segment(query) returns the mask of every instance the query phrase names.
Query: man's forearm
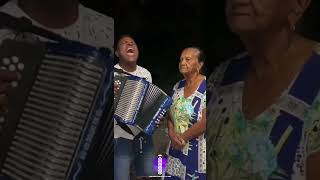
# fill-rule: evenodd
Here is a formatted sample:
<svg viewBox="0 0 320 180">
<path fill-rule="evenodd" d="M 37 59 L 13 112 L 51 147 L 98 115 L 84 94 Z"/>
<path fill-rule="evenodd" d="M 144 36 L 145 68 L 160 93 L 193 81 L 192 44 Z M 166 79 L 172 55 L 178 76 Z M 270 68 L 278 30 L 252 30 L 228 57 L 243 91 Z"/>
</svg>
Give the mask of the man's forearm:
<svg viewBox="0 0 320 180">
<path fill-rule="evenodd" d="M 202 117 L 201 121 L 200 121 L 196 123 L 190 128 L 184 132 L 181 136 L 186 142 L 203 134 L 204 132 L 205 134 L 206 128 L 206 110 L 203 110 L 202 113 Z"/>
<path fill-rule="evenodd" d="M 319 180 L 320 176 L 320 172 L 319 168 L 320 162 L 320 152 L 316 152 L 318 153 L 314 153 L 310 155 L 307 159 L 307 180 Z"/>
</svg>

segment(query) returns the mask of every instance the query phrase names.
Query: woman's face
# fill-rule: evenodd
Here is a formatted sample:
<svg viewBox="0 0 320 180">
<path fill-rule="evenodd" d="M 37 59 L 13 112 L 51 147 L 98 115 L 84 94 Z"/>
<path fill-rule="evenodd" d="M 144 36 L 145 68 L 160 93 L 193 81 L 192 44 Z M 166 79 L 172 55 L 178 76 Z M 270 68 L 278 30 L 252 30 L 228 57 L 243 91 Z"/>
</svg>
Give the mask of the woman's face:
<svg viewBox="0 0 320 180">
<path fill-rule="evenodd" d="M 199 55 L 199 50 L 195 48 L 188 48 L 182 51 L 184 52 L 181 53 L 179 65 L 179 71 L 183 76 L 188 75 L 196 73 L 200 73 L 200 71 L 203 65 L 203 63 L 198 61 L 200 60 L 198 59 Z"/>
<path fill-rule="evenodd" d="M 291 28 L 290 26 L 295 25 L 298 20 L 302 15 L 306 5 L 309 0 L 227 0 L 226 11 L 227 21 L 232 31 L 236 33 L 244 33 L 262 31 L 268 31 L 277 30 L 284 27 Z"/>
</svg>

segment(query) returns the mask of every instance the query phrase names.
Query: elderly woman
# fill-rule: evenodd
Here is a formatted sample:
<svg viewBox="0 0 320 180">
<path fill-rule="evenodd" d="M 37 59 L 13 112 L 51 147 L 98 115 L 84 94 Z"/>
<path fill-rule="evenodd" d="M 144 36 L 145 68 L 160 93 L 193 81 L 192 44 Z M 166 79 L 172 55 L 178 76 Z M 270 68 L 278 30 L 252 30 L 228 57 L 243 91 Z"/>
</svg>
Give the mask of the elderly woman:
<svg viewBox="0 0 320 180">
<path fill-rule="evenodd" d="M 233 32 L 237 34 L 245 45 L 247 52 L 232 59 L 220 65 L 209 79 L 208 88 L 207 136 L 208 140 L 208 179 L 213 180 L 305 180 L 315 180 L 320 178 L 319 166 L 320 157 L 320 55 L 317 51 L 317 43 L 301 36 L 295 32 L 295 26 L 309 5 L 310 0 L 227 0 L 227 7 L 226 11 L 228 23 Z"/>
<path fill-rule="evenodd" d="M 179 81 L 173 88 L 173 104 L 170 110 L 170 115 L 168 119 L 168 131 L 171 141 L 168 152 L 168 162 L 166 170 L 166 176 L 172 176 L 168 179 L 205 179 L 206 175 L 206 141 L 204 135 L 206 124 L 206 83 L 205 76 L 201 75 L 201 70 L 204 63 L 204 56 L 202 51 L 198 48 L 194 47 L 183 49 L 180 59 L 179 68 L 180 73 L 184 76 L 184 80 Z"/>
</svg>

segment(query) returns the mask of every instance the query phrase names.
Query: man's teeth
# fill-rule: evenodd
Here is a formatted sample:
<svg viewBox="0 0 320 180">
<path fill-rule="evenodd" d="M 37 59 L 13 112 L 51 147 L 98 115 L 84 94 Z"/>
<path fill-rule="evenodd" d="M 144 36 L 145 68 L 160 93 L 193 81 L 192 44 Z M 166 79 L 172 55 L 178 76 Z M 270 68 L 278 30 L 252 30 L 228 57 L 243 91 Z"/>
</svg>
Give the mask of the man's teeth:
<svg viewBox="0 0 320 180">
<path fill-rule="evenodd" d="M 128 47 L 127 52 L 133 52 L 133 48 L 129 48 Z"/>
</svg>

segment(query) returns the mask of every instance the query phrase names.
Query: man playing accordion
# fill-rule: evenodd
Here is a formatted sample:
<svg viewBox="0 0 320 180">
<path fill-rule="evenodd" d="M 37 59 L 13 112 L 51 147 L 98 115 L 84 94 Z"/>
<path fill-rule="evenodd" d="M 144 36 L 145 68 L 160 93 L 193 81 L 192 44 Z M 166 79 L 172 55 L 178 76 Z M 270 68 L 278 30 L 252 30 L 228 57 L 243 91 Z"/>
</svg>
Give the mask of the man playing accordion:
<svg viewBox="0 0 320 180">
<path fill-rule="evenodd" d="M 115 180 L 130 180 L 130 169 L 133 164 L 137 177 L 156 175 L 153 169 L 154 149 L 152 138 L 153 137 L 146 134 L 136 127 L 131 125 L 125 124 L 114 120 L 114 138 L 115 142 L 114 155 L 114 170 Z M 137 65 L 138 55 L 139 57 L 139 51 L 137 45 L 133 39 L 130 35 L 124 35 L 119 38 L 116 49 L 116 55 L 119 59 L 119 63 L 115 65 L 115 69 L 121 70 L 132 75 L 144 78 L 151 83 L 152 79 L 150 72 L 146 69 L 142 67 Z M 115 92 L 117 89 L 117 84 L 115 84 Z M 114 73 L 117 75 L 118 71 Z"/>
</svg>

